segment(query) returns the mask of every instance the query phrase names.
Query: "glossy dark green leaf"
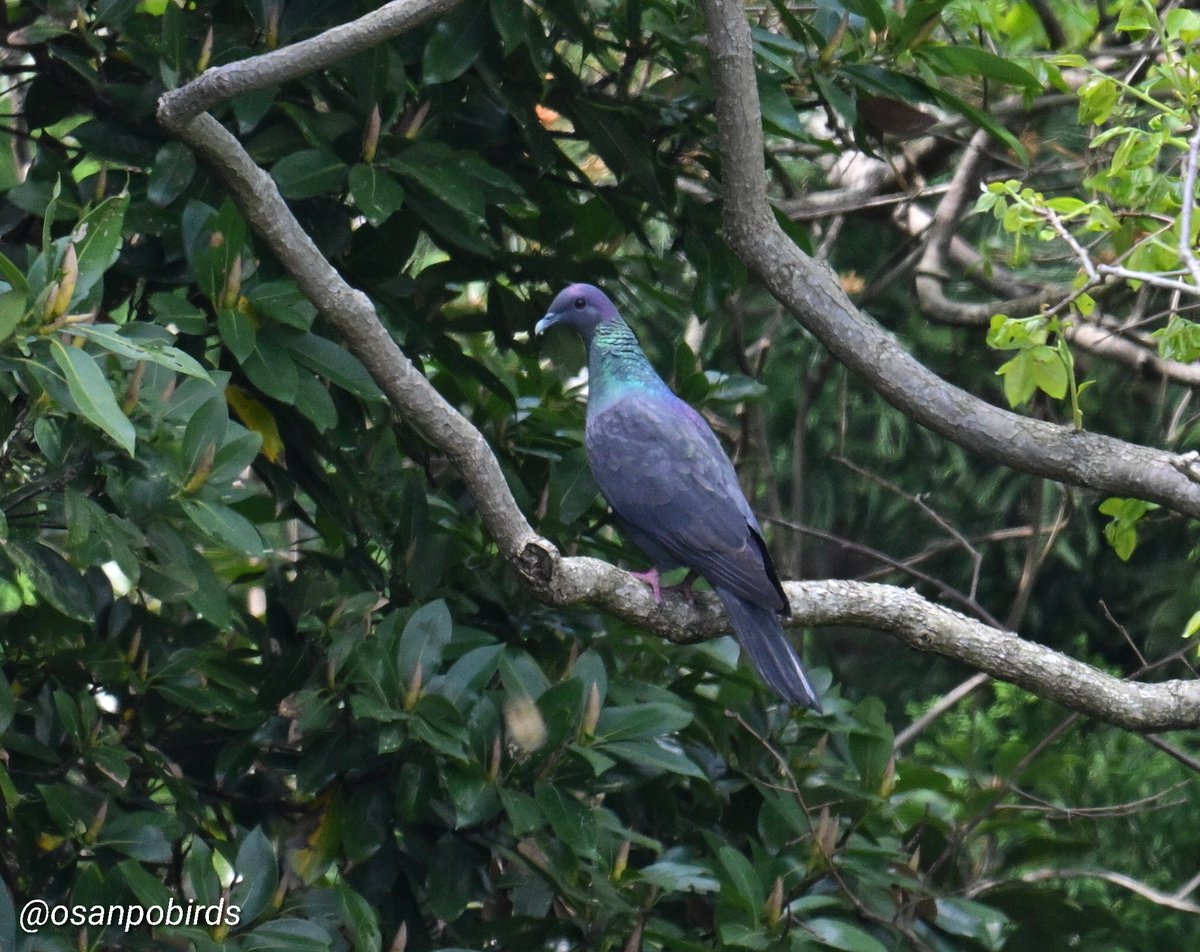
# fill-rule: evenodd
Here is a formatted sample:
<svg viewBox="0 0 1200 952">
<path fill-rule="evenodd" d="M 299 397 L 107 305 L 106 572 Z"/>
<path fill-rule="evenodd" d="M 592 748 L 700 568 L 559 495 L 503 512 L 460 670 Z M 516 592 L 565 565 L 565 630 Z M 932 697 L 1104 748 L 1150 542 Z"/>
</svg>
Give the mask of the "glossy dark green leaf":
<svg viewBox="0 0 1200 952">
<path fill-rule="evenodd" d="M 215 542 L 251 557 L 262 556 L 264 549 L 262 539 L 254 524 L 234 510 L 220 503 L 198 498 L 186 499 L 181 500 L 184 511 L 200 530 Z"/>
<path fill-rule="evenodd" d="M 806 929 L 815 935 L 821 947 L 836 949 L 842 952 L 885 952 L 889 948 L 861 927 L 842 920 L 822 917 L 811 919 L 806 923 Z"/>
<path fill-rule="evenodd" d="M 272 845 L 260 826 L 256 827 L 239 843 L 234 863 L 235 883 L 230 892 L 229 902 L 241 908 L 241 925 L 248 925 L 260 917 L 270 903 L 278 883 L 278 862 Z"/>
<path fill-rule="evenodd" d="M 178 834 L 178 822 L 164 814 L 141 811 L 119 815 L 109 820 L 101 830 L 97 843 L 137 860 L 150 863 L 165 863 L 171 860 L 173 853 L 173 840 Z"/>
<path fill-rule="evenodd" d="M 55 362 L 62 371 L 71 395 L 81 413 L 90 421 L 102 430 L 130 455 L 134 455 L 135 433 L 134 428 L 118 404 L 107 379 L 91 355 L 78 348 L 65 346 L 58 340 L 52 340 L 51 352 Z"/>
<path fill-rule="evenodd" d="M 404 197 L 403 187 L 381 167 L 359 164 L 351 168 L 349 175 L 349 186 L 351 195 L 358 210 L 374 225 L 381 224 L 402 206 Z"/>
<path fill-rule="evenodd" d="M 730 846 L 723 846 L 717 851 L 718 867 L 718 877 L 721 881 L 723 894 L 728 893 L 753 919 L 757 919 L 765 902 L 766 892 L 760 875 L 744 854 Z"/>
<path fill-rule="evenodd" d="M 303 199 L 338 191 L 345 187 L 348 171 L 344 162 L 329 149 L 307 149 L 285 156 L 271 168 L 271 173 L 282 195 L 288 199 Z"/>
<path fill-rule="evenodd" d="M 38 542 L 19 540 L 12 540 L 2 549 L 12 562 L 28 575 L 39 598 L 43 599 L 64 615 L 81 620 L 91 620 L 95 613 L 95 604 L 91 592 L 77 569 L 55 550 Z"/>
<path fill-rule="evenodd" d="M 257 333 L 253 321 L 239 309 L 231 308 L 222 308 L 218 313 L 217 325 L 223 341 L 233 355 L 240 361 L 244 361 L 254 350 L 257 340 Z"/>
<path fill-rule="evenodd" d="M 430 900 L 430 909 L 438 918 L 452 923 L 465 910 L 474 890 L 476 859 L 475 853 L 462 838 L 455 834 L 445 834 L 434 844 L 430 855 L 426 887 Z"/>
<path fill-rule="evenodd" d="M 28 309 L 28 296 L 26 291 L 14 289 L 0 293 L 0 345 L 11 337 L 26 314 Z"/>
<path fill-rule="evenodd" d="M 424 81 L 428 84 L 447 83 L 461 76 L 478 58 L 490 34 L 490 25 L 487 0 L 465 0 L 456 9 L 438 19 L 424 51 L 423 64 Z"/>
<path fill-rule="evenodd" d="M 73 301 L 81 300 L 101 278 L 106 270 L 116 261 L 123 243 L 123 224 L 131 200 L 128 193 L 104 200 L 82 218 L 72 232 L 72 240 L 75 245 L 78 262 L 78 277 Z"/>
<path fill-rule="evenodd" d="M 358 359 L 347 350 L 327 338 L 314 334 L 309 334 L 291 341 L 288 345 L 291 354 L 300 362 L 349 392 L 371 400 L 382 400 L 383 396 L 366 369 Z"/>
<path fill-rule="evenodd" d="M 181 143 L 173 141 L 163 146 L 156 155 L 147 185 L 147 196 L 157 206 L 164 207 L 170 204 L 185 191 L 193 179 L 197 168 L 195 158 L 191 150 Z"/>
<path fill-rule="evenodd" d="M 412 615 L 406 624 L 399 640 L 396 664 L 401 684 L 406 685 L 420 663 L 425 681 L 440 670 L 442 654 L 453 633 L 453 622 L 445 601 L 437 600 L 421 607 Z"/>
<path fill-rule="evenodd" d="M 594 857 L 599 843 L 599 832 L 594 814 L 576 799 L 554 784 L 542 783 L 536 789 L 535 797 L 539 809 L 558 838 L 580 857 Z"/>
<path fill-rule="evenodd" d="M 162 366 L 179 373 L 205 380 L 210 380 L 208 372 L 200 363 L 186 353 L 163 342 L 155 341 L 140 342 L 122 334 L 114 325 L 80 325 L 73 329 L 74 333 L 110 352 L 123 356 L 135 361 L 144 361 Z"/>
<path fill-rule="evenodd" d="M 332 940 L 328 932 L 316 923 L 308 920 L 292 918 L 281 918 L 264 922 L 245 935 L 240 944 L 242 952 L 326 952 L 333 948 Z"/>
</svg>

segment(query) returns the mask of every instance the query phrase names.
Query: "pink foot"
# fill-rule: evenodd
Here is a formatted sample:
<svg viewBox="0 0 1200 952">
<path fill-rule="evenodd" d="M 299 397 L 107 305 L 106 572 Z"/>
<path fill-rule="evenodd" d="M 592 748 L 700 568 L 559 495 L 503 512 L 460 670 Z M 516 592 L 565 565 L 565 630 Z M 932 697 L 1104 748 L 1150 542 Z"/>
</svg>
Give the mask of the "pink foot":
<svg viewBox="0 0 1200 952">
<path fill-rule="evenodd" d="M 630 574 L 639 579 L 649 584 L 653 592 L 656 603 L 661 603 L 662 599 L 662 590 L 660 582 L 660 574 L 657 568 L 653 568 L 644 572 L 631 572 Z"/>
</svg>

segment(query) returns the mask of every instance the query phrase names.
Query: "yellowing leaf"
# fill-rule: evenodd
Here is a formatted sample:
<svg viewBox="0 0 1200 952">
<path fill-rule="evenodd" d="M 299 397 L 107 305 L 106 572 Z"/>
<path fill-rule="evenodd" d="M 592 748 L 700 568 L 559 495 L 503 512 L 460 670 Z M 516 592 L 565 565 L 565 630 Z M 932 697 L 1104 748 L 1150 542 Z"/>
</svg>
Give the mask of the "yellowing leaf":
<svg viewBox="0 0 1200 952">
<path fill-rule="evenodd" d="M 284 447 L 274 415 L 263 404 L 249 396 L 240 388 L 231 385 L 226 388 L 225 393 L 227 401 L 242 422 L 250 429 L 262 437 L 261 452 L 272 462 L 278 462 L 282 454 Z"/>
</svg>

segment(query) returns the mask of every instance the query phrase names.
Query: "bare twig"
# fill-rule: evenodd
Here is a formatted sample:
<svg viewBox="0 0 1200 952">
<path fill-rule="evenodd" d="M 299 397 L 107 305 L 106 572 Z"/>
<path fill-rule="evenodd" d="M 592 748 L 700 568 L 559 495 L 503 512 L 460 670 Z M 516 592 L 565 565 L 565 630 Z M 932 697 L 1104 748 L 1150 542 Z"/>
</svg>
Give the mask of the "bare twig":
<svg viewBox="0 0 1200 952">
<path fill-rule="evenodd" d="M 1183 202 L 1180 214 L 1180 255 L 1186 263 L 1196 285 L 1200 288 L 1200 263 L 1195 255 L 1192 236 L 1192 227 L 1196 201 L 1197 168 L 1200 163 L 1200 114 L 1195 121 L 1196 129 L 1190 142 L 1187 156 L 1182 196 Z"/>
<path fill-rule="evenodd" d="M 931 725 L 960 702 L 993 680 L 983 672 L 972 675 L 942 697 L 910 725 L 895 735 L 892 751 L 898 752 L 911 743 Z"/>
<path fill-rule="evenodd" d="M 1060 879 L 1079 878 L 1101 879 L 1130 891 L 1160 906 L 1191 914 L 1200 914 L 1200 905 L 1172 894 L 1165 893 L 1124 874 L 1103 870 L 1093 870 L 1074 868 L 1045 868 L 1026 872 L 1015 878 L 1017 882 L 1034 883 Z M 978 883 L 966 892 L 968 896 L 974 897 L 1000 887 L 1010 885 L 1013 880 L 993 880 Z"/>
</svg>

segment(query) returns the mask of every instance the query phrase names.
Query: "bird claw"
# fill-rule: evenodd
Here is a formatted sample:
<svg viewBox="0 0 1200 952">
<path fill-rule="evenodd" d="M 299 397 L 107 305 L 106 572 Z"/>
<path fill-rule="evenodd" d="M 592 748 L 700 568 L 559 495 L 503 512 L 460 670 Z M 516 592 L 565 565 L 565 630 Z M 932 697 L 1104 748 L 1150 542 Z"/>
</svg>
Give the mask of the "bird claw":
<svg viewBox="0 0 1200 952">
<path fill-rule="evenodd" d="M 649 584 L 652 590 L 656 604 L 662 603 L 662 589 L 660 579 L 660 574 L 657 568 L 652 568 L 643 572 L 630 572 L 631 575 Z"/>
<path fill-rule="evenodd" d="M 634 576 L 650 585 L 657 605 L 663 601 L 663 591 L 678 594 L 690 604 L 694 602 L 695 594 L 693 587 L 694 580 L 698 577 L 696 573 L 690 570 L 681 582 L 664 588 L 661 583 L 660 572 L 656 567 L 643 572 L 630 572 Z"/>
</svg>

